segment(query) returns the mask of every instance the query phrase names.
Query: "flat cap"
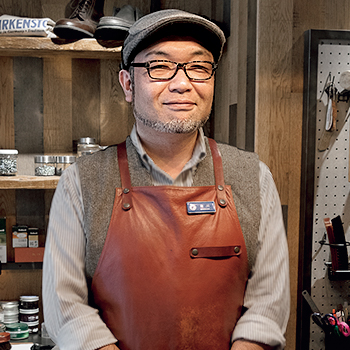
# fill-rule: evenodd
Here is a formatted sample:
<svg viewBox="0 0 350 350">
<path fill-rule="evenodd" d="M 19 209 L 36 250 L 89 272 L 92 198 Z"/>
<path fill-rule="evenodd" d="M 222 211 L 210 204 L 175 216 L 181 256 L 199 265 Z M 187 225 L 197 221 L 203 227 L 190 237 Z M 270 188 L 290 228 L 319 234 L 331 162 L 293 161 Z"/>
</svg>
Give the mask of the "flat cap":
<svg viewBox="0 0 350 350">
<path fill-rule="evenodd" d="M 132 61 L 138 53 L 157 41 L 168 36 L 190 36 L 196 39 L 213 54 L 215 62 L 218 62 L 221 56 L 224 44 L 226 40 L 223 31 L 214 23 L 201 16 L 180 10 L 174 9 L 169 9 L 151 13 L 142 17 L 132 25 L 124 42 L 122 50 L 122 69 L 128 69 Z"/>
</svg>

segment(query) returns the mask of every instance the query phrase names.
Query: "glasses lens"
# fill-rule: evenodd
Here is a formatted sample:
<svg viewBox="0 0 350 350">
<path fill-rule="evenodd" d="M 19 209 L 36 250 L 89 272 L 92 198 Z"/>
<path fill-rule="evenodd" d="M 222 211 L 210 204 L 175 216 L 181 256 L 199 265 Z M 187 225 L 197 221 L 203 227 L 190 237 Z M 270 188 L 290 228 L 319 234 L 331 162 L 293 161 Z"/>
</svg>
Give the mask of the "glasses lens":
<svg viewBox="0 0 350 350">
<path fill-rule="evenodd" d="M 206 80 L 210 78 L 212 76 L 213 72 L 213 67 L 211 63 L 202 61 L 197 61 L 199 62 L 189 62 L 186 66 L 186 70 L 187 74 L 190 79 L 199 80 Z"/>
<path fill-rule="evenodd" d="M 172 77 L 173 76 L 176 69 L 176 63 L 165 61 L 151 61 L 149 65 L 149 73 L 152 79 L 168 79 Z"/>
</svg>

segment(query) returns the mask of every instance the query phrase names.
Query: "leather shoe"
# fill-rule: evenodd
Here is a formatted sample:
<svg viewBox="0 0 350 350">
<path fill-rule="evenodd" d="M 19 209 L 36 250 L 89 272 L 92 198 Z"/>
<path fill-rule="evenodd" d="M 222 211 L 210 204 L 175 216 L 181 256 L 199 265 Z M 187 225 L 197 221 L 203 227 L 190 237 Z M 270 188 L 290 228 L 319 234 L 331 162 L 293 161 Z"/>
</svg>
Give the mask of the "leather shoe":
<svg viewBox="0 0 350 350">
<path fill-rule="evenodd" d="M 97 26 L 95 33 L 95 38 L 101 40 L 124 40 L 130 28 L 142 15 L 141 11 L 137 8 L 130 5 L 126 5 L 119 9 L 115 8 L 113 16 L 105 16 L 101 18 Z"/>
<path fill-rule="evenodd" d="M 54 32 L 59 38 L 66 39 L 75 39 L 90 38 L 94 37 L 94 34 L 98 23 L 101 17 L 103 17 L 103 12 L 104 0 L 84 0 L 76 1 L 72 0 L 71 3 L 74 4 L 78 3 L 78 5 L 69 17 L 58 20 L 54 28 Z"/>
</svg>

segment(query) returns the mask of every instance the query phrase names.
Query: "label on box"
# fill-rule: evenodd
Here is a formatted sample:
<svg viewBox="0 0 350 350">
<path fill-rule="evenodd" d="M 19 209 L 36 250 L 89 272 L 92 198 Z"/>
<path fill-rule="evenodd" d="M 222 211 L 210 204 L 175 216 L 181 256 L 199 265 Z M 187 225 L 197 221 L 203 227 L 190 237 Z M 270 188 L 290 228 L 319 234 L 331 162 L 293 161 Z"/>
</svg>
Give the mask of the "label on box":
<svg viewBox="0 0 350 350">
<path fill-rule="evenodd" d="M 38 235 L 32 235 L 32 234 L 28 236 L 28 247 L 32 247 L 35 248 L 39 246 L 38 237 Z"/>
<path fill-rule="evenodd" d="M 12 238 L 12 244 L 13 248 L 26 247 L 27 247 L 28 242 L 27 237 L 27 229 L 25 229 L 22 227 L 13 227 Z"/>
<path fill-rule="evenodd" d="M 7 255 L 6 238 L 6 234 L 0 234 L 0 259 L 1 263 L 7 263 Z"/>
</svg>

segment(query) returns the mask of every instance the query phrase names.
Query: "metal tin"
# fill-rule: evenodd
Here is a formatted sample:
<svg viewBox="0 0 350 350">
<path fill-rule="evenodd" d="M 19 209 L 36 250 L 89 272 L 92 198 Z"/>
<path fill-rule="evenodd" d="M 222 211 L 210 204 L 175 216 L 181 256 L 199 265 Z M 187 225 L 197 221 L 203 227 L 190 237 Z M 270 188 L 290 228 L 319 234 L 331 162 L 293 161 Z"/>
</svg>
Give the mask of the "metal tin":
<svg viewBox="0 0 350 350">
<path fill-rule="evenodd" d="M 23 310 L 29 310 L 38 309 L 39 307 L 39 296 L 20 296 L 20 309 Z"/>
<path fill-rule="evenodd" d="M 39 327 L 39 320 L 32 322 L 23 322 L 21 321 L 22 324 L 26 324 L 28 327 L 28 332 L 31 333 L 38 333 Z"/>
<path fill-rule="evenodd" d="M 35 309 L 20 309 L 19 316 L 20 322 L 24 322 L 26 323 L 31 322 L 35 322 L 39 320 L 39 308 Z"/>
<path fill-rule="evenodd" d="M 8 176 L 12 176 L 17 175 L 17 163 L 18 151 L 13 149 L 0 149 L 0 175 Z"/>
<path fill-rule="evenodd" d="M 48 156 L 42 155 L 40 156 L 36 156 L 34 157 L 35 165 L 35 175 L 38 176 L 54 176 L 55 174 L 56 157 L 54 156 Z"/>
<path fill-rule="evenodd" d="M 13 339 L 25 339 L 29 337 L 29 328 L 27 324 L 23 323 L 14 323 L 12 324 L 6 325 L 6 332 L 10 333 L 10 338 Z"/>
</svg>

